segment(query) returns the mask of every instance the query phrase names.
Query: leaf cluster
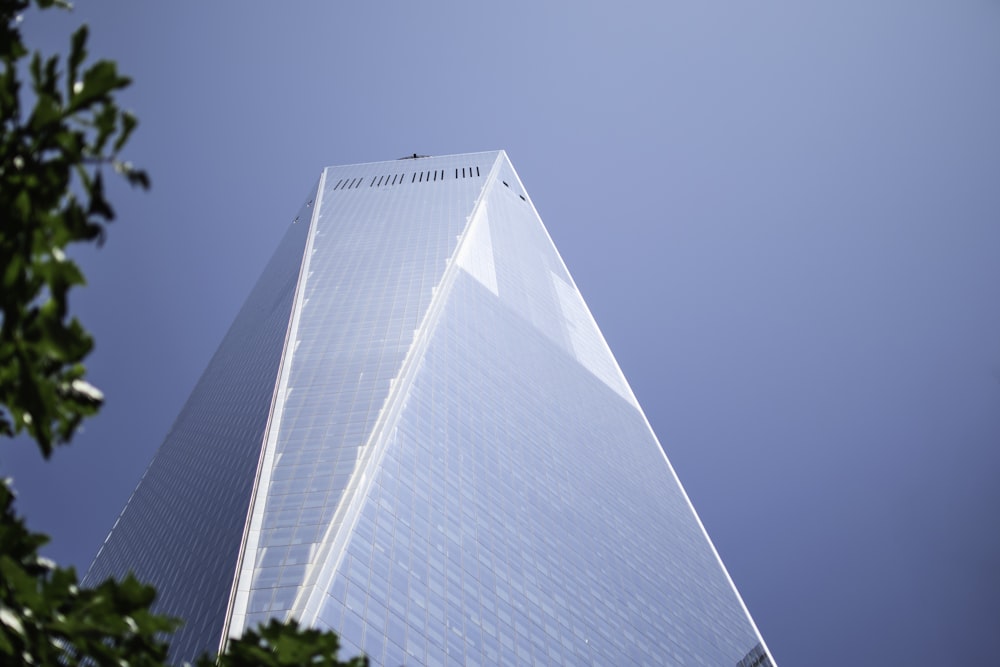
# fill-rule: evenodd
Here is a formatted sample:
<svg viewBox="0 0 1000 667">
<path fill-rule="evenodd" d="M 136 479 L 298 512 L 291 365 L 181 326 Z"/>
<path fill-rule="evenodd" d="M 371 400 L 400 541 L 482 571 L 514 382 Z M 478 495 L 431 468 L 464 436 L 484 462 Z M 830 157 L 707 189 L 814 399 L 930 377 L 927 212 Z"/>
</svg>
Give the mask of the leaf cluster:
<svg viewBox="0 0 1000 667">
<path fill-rule="evenodd" d="M 31 532 L 14 510 L 15 495 L 8 479 L 0 480 L 0 665 L 51 665 L 90 667 L 97 665 L 126 665 L 130 667 L 165 667 L 168 663 L 169 635 L 181 622 L 150 611 L 157 592 L 152 586 L 143 584 L 130 574 L 121 580 L 109 579 L 93 588 L 80 588 L 74 568 L 62 568 L 39 555 L 39 549 L 49 541 L 46 535 Z M 230 641 L 224 654 L 217 656 L 204 654 L 196 660 L 195 667 L 368 667 L 368 657 L 359 656 L 343 661 L 337 658 L 341 646 L 336 633 L 301 627 L 294 619 L 285 623 L 274 620 Z"/>
<path fill-rule="evenodd" d="M 85 381 L 83 360 L 93 347 L 93 339 L 68 309 L 69 291 L 85 282 L 82 271 L 64 252 L 71 243 L 103 241 L 105 225 L 115 219 L 114 211 L 105 197 L 103 173 L 106 168 L 122 174 L 132 185 L 148 189 L 149 176 L 118 157 L 138 123 L 134 115 L 120 107 L 114 95 L 128 86 L 131 80 L 119 74 L 115 62 L 104 60 L 87 63 L 88 26 L 81 26 L 72 36 L 69 54 L 64 58 L 28 52 L 19 29 L 22 12 L 29 9 L 29 0 L 0 0 L 0 293 L 0 435 L 11 436 L 25 430 L 48 458 L 55 444 L 68 442 L 83 418 L 95 413 L 103 400 L 102 393 Z M 35 0 L 38 9 L 65 5 L 54 0 Z M 31 93 L 23 91 L 25 72 Z M 24 99 L 34 101 L 25 109 Z"/>
<path fill-rule="evenodd" d="M 217 658 L 202 656 L 197 663 L 197 667 L 291 667 L 309 665 L 317 667 L 367 667 L 369 662 L 366 656 L 358 656 L 342 662 L 336 657 L 341 645 L 335 633 L 300 627 L 294 619 L 285 623 L 272 619 L 267 625 L 262 624 L 255 630 L 249 630 L 239 639 L 230 641 L 225 652 Z"/>
<path fill-rule="evenodd" d="M 31 532 L 13 509 L 15 497 L 8 480 L 0 480 L 0 665 L 61 665 L 65 666 L 126 665 L 133 667 L 162 667 L 168 663 L 169 634 L 178 627 L 179 621 L 151 612 L 156 593 L 154 587 L 143 584 L 130 575 L 121 580 L 108 579 L 94 588 L 80 588 L 74 568 L 61 568 L 39 555 L 39 549 L 49 541 L 45 535 Z M 319 667 L 367 667 L 368 659 L 362 655 L 342 662 L 336 658 L 341 645 L 335 633 L 300 627 L 294 620 L 284 623 L 274 620 L 231 641 L 221 656 L 202 655 L 195 663 L 197 667 L 290 667 L 304 665 Z"/>
<path fill-rule="evenodd" d="M 0 355 L 0 436 L 12 436 L 24 430 L 47 458 L 56 444 L 68 443 L 82 419 L 97 412 L 104 396 L 84 379 L 83 361 L 93 346 L 92 338 L 68 310 L 68 293 L 85 280 L 81 270 L 64 252 L 71 243 L 102 242 L 106 226 L 116 215 L 105 197 L 103 170 L 110 167 L 134 186 L 149 188 L 149 177 L 118 157 L 138 123 L 133 115 L 119 107 L 114 95 L 129 85 L 129 79 L 119 74 L 115 62 L 101 60 L 87 65 L 87 26 L 73 33 L 68 58 L 30 53 L 19 31 L 20 16 L 32 4 L 31 0 L 0 0 Z M 30 531 L 13 509 L 14 495 L 8 480 L 0 480 L 0 665 L 109 665 L 149 667 L 166 665 L 169 650 L 168 637 L 180 622 L 151 612 L 156 590 L 130 575 L 119 581 L 110 579 L 93 588 L 80 588 L 74 568 L 61 568 L 38 554 L 48 537 Z M 228 667 L 314 665 L 333 667 L 364 667 L 369 663 L 364 656 L 338 662 L 339 639 L 335 634 L 273 621 L 230 642 L 222 657 L 201 656 L 196 665 Z M 34 0 L 35 8 L 69 7 L 63 0 Z M 31 93 L 22 90 L 25 71 Z M 23 108 L 25 99 L 34 100 L 30 109 Z"/>
<path fill-rule="evenodd" d="M 38 549 L 49 540 L 46 536 L 30 532 L 13 510 L 14 495 L 6 479 L 0 482 L 0 665 L 100 665 L 121 664 L 124 656 L 132 666 L 164 665 L 168 646 L 163 637 L 177 626 L 177 621 L 149 612 L 156 590 L 129 576 L 120 581 L 108 580 L 93 589 L 79 588 L 74 568 L 62 568 L 39 556 Z"/>
</svg>

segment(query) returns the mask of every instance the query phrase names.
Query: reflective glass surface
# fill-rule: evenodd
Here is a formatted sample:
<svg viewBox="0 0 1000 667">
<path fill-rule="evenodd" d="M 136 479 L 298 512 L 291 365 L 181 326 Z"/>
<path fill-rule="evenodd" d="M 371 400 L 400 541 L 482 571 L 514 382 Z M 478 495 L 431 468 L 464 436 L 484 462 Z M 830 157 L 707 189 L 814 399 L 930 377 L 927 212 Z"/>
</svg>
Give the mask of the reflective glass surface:
<svg viewBox="0 0 1000 667">
<path fill-rule="evenodd" d="M 163 609 L 188 620 L 173 657 L 186 658 L 271 617 L 292 618 L 340 632 L 347 656 L 364 650 L 376 665 L 613 664 L 763 665 L 769 656 L 592 317 L 503 151 L 327 168 L 314 201 L 304 208 L 216 355 L 101 552 L 89 578 L 135 570 L 163 591 Z"/>
<path fill-rule="evenodd" d="M 304 620 L 340 632 L 348 655 L 364 650 L 375 664 L 737 664 L 760 640 L 613 359 L 505 156 L 501 157 L 456 258 L 457 270 L 443 279 L 435 300 L 440 309 L 414 342 L 419 361 L 399 379 L 405 386 L 385 409 L 392 416 L 371 439 L 376 452 L 362 470 L 372 483 L 360 486 L 344 521 L 329 577 L 316 577 L 325 594 L 297 610 Z"/>
<path fill-rule="evenodd" d="M 281 403 L 274 415 L 233 610 L 232 631 L 287 613 L 330 556 L 330 546 L 342 519 L 342 497 L 370 440 L 444 271 L 499 153 L 494 152 L 423 160 L 407 160 L 327 168 L 322 181 L 322 193 L 307 251 L 286 362 L 289 369 L 280 386 Z"/>
<path fill-rule="evenodd" d="M 461 274 L 454 283 L 447 308 L 426 352 L 341 563 L 316 620 L 342 633 L 348 654 L 356 648 L 368 652 L 375 664 L 685 664 L 734 665 L 759 641 L 638 410 L 527 322 L 515 316 L 478 283 Z"/>
<path fill-rule="evenodd" d="M 214 652 L 218 647 L 273 392 L 309 224 L 313 194 L 303 206 L 238 315 L 112 529 L 84 580 L 93 585 L 110 576 L 121 577 L 130 571 L 159 590 L 155 610 L 186 620 L 171 642 L 171 655 L 176 659 L 193 657 L 205 650 Z"/>
</svg>

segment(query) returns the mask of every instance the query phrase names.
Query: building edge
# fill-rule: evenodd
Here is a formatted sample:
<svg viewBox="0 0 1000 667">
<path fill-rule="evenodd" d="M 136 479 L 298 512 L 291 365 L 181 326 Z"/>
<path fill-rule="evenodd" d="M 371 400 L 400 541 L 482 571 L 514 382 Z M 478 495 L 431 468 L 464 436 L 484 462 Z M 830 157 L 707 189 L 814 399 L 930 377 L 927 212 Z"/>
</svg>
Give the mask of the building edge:
<svg viewBox="0 0 1000 667">
<path fill-rule="evenodd" d="M 315 223 L 322 205 L 321 195 L 325 183 L 326 169 L 324 168 L 315 188 L 312 192 L 312 213 L 308 222 L 309 228 L 295 288 L 295 294 L 283 345 L 262 442 L 251 497 L 247 509 L 243 532 L 224 620 L 217 650 L 220 655 L 225 651 L 239 598 L 239 584 L 242 577 L 249 539 L 262 478 L 269 449 L 268 445 L 272 440 L 272 433 L 276 434 L 275 411 L 280 411 L 279 400 L 282 390 L 286 386 L 291 357 L 295 350 L 289 350 L 289 342 L 293 337 L 297 325 L 304 285 L 303 277 L 307 275 L 309 261 L 315 230 Z M 252 577 L 253 559 L 248 567 Z M 242 612 L 245 616 L 245 600 Z M 293 224 L 299 224 L 297 217 Z"/>
</svg>

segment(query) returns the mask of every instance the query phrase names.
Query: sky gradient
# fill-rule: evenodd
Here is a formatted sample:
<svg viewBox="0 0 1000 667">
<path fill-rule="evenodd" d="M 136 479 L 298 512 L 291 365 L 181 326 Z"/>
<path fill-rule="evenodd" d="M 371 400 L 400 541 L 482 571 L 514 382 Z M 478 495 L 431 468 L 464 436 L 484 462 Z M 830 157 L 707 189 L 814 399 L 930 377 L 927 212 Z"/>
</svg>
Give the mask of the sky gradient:
<svg viewBox="0 0 1000 667">
<path fill-rule="evenodd" d="M 93 54 L 116 59 L 135 82 L 123 99 L 142 121 L 128 155 L 154 179 L 150 193 L 111 190 L 119 216 L 103 249 L 75 251 L 91 283 L 71 303 L 97 340 L 89 378 L 108 395 L 106 407 L 73 443 L 44 464 L 25 442 L 7 448 L 0 463 L 13 477 L 31 526 L 54 536 L 49 555 L 85 570 L 322 166 L 422 155 L 506 149 L 779 664 L 990 664 L 1000 651 L 1000 306 L 1000 3 L 993 0 L 845 2 L 822 6 L 766 0 L 762 2 L 566 3 L 287 3 L 279 8 L 247 3 L 82 3 L 71 16 L 28 14 L 24 26 L 33 45 L 65 52 L 69 28 L 90 22 Z"/>
</svg>

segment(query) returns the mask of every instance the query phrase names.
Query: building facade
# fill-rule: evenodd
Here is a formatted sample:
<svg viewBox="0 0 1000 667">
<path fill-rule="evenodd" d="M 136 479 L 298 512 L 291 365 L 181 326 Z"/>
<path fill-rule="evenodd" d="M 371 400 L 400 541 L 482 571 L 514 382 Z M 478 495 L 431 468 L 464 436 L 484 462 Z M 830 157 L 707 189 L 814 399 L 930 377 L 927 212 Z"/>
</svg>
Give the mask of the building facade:
<svg viewBox="0 0 1000 667">
<path fill-rule="evenodd" d="M 504 151 L 334 167 L 324 170 L 110 533 L 86 578 L 90 582 L 132 571 L 159 589 L 158 611 L 186 619 L 172 645 L 174 660 L 188 659 L 273 616 L 338 631 L 348 656 L 364 650 L 375 664 L 701 664 L 706 665 L 771 664 L 764 643 Z"/>
</svg>

